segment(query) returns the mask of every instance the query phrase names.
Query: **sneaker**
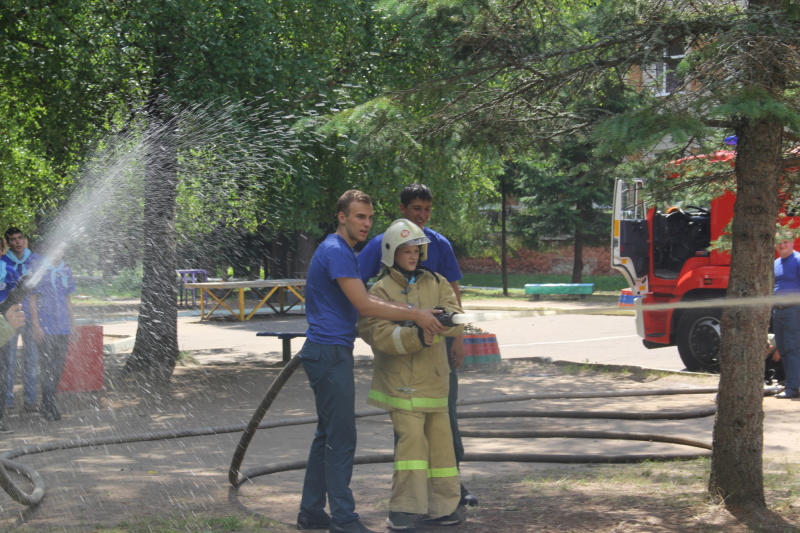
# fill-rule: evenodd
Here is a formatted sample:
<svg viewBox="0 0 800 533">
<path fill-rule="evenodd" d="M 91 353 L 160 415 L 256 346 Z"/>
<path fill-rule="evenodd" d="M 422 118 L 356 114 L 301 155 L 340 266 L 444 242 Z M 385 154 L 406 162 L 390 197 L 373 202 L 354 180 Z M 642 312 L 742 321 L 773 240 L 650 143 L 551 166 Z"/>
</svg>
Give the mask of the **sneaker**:
<svg viewBox="0 0 800 533">
<path fill-rule="evenodd" d="M 49 421 L 57 421 L 61 419 L 61 415 L 55 405 L 51 405 L 43 404 L 39 410 L 42 417 Z"/>
<path fill-rule="evenodd" d="M 388 527 L 393 530 L 401 530 L 414 531 L 414 521 L 411 514 L 400 512 L 390 512 L 386 522 Z"/>
<path fill-rule="evenodd" d="M 424 522 L 429 525 L 448 526 L 457 525 L 461 523 L 461 519 L 456 512 L 454 512 L 448 515 L 434 519 L 425 519 Z"/>
<path fill-rule="evenodd" d="M 310 517 L 304 513 L 299 513 L 297 519 L 297 530 L 311 530 L 328 529 L 330 525 L 330 517 L 326 514 L 320 518 Z"/>
<path fill-rule="evenodd" d="M 4 420 L 5 419 L 0 419 L 0 434 L 9 434 L 13 433 L 13 429 L 9 428 L 6 424 Z"/>
<path fill-rule="evenodd" d="M 24 413 L 38 413 L 39 409 L 37 404 L 24 404 L 23 409 Z"/>
</svg>

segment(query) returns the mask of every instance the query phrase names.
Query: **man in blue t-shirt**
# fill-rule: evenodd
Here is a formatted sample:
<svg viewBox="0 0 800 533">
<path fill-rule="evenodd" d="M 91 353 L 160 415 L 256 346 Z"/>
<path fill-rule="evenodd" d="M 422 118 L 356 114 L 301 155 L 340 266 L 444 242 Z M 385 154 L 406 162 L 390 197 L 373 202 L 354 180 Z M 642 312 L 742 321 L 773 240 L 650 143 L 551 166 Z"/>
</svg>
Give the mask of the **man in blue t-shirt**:
<svg viewBox="0 0 800 533">
<path fill-rule="evenodd" d="M 38 350 L 31 333 L 29 324 L 18 331 L 17 335 L 12 339 L 9 356 L 8 384 L 5 398 L 0 398 L 0 401 L 5 401 L 7 408 L 12 407 L 14 402 L 13 387 L 14 385 L 18 338 L 22 335 L 23 345 L 23 386 L 24 408 L 25 412 L 33 412 L 37 411 L 38 355 Z M 39 260 L 39 256 L 31 251 L 28 247 L 28 241 L 22 230 L 16 227 L 9 227 L 4 233 L 9 249 L 0 259 L 16 272 L 18 279 L 32 272 L 34 263 Z M 27 298 L 23 303 L 23 309 L 26 313 L 29 311 Z"/>
<path fill-rule="evenodd" d="M 788 399 L 800 397 L 800 305 L 779 305 L 774 307 L 772 320 L 776 346 L 785 372 L 785 389 L 774 397 Z M 779 241 L 776 247 L 779 256 L 774 261 L 775 295 L 800 295 L 800 253 L 794 250 L 794 242 L 790 237 Z"/>
<path fill-rule="evenodd" d="M 433 198 L 430 189 L 424 184 L 414 183 L 401 190 L 399 210 L 402 216 L 418 225 L 430 240 L 427 250 L 427 259 L 421 265 L 445 277 L 452 287 L 460 307 L 461 300 L 458 282 L 462 277 L 452 246 L 448 239 L 426 226 L 432 212 Z M 464 456 L 464 448 L 459 429 L 456 404 L 458 397 L 458 380 L 456 368 L 464 362 L 463 336 L 446 338 L 449 362 L 451 367 L 448 406 L 453 443 L 457 465 L 461 462 Z M 377 275 L 381 267 L 381 252 L 382 234 L 370 240 L 359 255 L 358 259 L 362 280 L 366 284 L 369 279 Z M 478 504 L 477 497 L 471 493 L 462 485 L 461 489 L 462 493 L 461 505 L 473 506 Z"/>
<path fill-rule="evenodd" d="M 299 530 L 328 528 L 330 533 L 373 533 L 360 522 L 350 487 L 356 445 L 354 364 L 353 353 L 358 315 L 396 321 L 412 321 L 427 334 L 435 334 L 445 329 L 436 317 L 441 311 L 420 309 L 407 305 L 383 300 L 368 294 L 362 282 L 353 246 L 367 239 L 372 223 L 373 211 L 371 198 L 361 191 L 349 190 L 341 196 L 337 205 L 338 226 L 336 232 L 327 236 L 314 253 L 307 275 L 306 290 L 307 339 L 299 354 L 315 396 L 318 423 L 309 455 L 297 524 Z M 325 511 L 326 498 L 330 509 L 330 516 Z"/>
</svg>

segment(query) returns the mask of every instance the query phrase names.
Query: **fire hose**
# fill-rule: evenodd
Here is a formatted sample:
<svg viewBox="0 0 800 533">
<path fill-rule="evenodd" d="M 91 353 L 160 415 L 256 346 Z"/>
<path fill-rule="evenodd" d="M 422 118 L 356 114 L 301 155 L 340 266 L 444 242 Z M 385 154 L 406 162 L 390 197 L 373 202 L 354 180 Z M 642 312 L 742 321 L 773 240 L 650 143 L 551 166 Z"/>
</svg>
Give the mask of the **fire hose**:
<svg viewBox="0 0 800 533">
<path fill-rule="evenodd" d="M 241 466 L 252 438 L 282 387 L 301 362 L 300 356 L 294 356 L 273 383 L 245 429 L 234 453 L 228 473 L 229 482 L 235 489 L 246 481 L 262 475 L 306 468 L 307 461 L 297 461 L 261 467 L 242 471 Z M 674 455 L 655 454 L 639 455 L 575 455 L 466 453 L 464 461 L 524 462 L 605 463 L 639 462 L 651 460 L 690 459 L 707 456 L 708 452 L 694 454 Z M 593 431 L 465 431 L 460 434 L 467 437 L 514 438 L 596 438 L 636 440 L 671 443 L 696 447 L 707 450 L 712 449 L 709 444 L 695 440 L 651 434 Z M 505 417 L 554 417 L 622 419 L 678 419 L 708 417 L 716 413 L 715 407 L 687 412 L 637 413 L 603 412 L 521 411 L 472 412 L 460 414 L 459 418 Z M 663 389 L 650 391 L 546 393 L 504 395 L 460 400 L 457 405 L 469 405 L 542 399 L 622 397 L 654 395 L 701 394 L 718 392 L 716 388 L 696 389 Z M 366 464 L 385 463 L 394 461 L 393 453 L 355 457 L 354 464 Z M 384 410 L 373 409 L 356 412 L 356 418 L 386 414 Z M 316 423 L 317 417 L 304 417 L 311 422 Z"/>
<path fill-rule="evenodd" d="M 261 422 L 285 384 L 302 362 L 296 355 L 281 371 L 268 390 L 248 424 L 170 430 L 62 441 L 16 448 L 0 454 L 0 486 L 18 503 L 31 507 L 40 503 L 45 495 L 45 479 L 34 469 L 16 460 L 22 456 L 71 449 L 215 435 L 241 432 L 242 436 L 233 456 L 229 471 L 229 481 L 235 489 L 245 481 L 262 475 L 305 468 L 306 461 L 299 461 L 256 468 L 242 472 L 240 468 L 251 440 L 257 430 L 316 423 L 317 416 L 305 416 Z M 582 463 L 626 463 L 658 460 L 691 459 L 708 455 L 710 444 L 689 439 L 652 434 L 594 431 L 465 431 L 461 434 L 466 437 L 509 438 L 514 437 L 620 439 L 670 443 L 701 448 L 704 452 L 691 454 L 591 455 L 559 455 L 491 453 L 467 453 L 464 461 Z M 690 411 L 679 411 L 644 413 L 574 411 L 497 411 L 460 413 L 459 418 L 553 417 L 646 420 L 651 419 L 670 419 L 674 420 L 712 416 L 716 410 L 714 407 Z M 696 389 L 665 389 L 651 390 L 516 394 L 463 399 L 457 405 L 474 405 L 542 399 L 624 397 L 657 395 L 698 394 L 715 393 L 717 388 Z M 355 464 L 373 464 L 392 462 L 393 454 L 381 454 L 355 457 Z M 385 415 L 386 411 L 375 408 L 357 411 L 356 418 Z M 27 479 L 32 489 L 25 491 L 11 475 L 11 471 Z"/>
</svg>

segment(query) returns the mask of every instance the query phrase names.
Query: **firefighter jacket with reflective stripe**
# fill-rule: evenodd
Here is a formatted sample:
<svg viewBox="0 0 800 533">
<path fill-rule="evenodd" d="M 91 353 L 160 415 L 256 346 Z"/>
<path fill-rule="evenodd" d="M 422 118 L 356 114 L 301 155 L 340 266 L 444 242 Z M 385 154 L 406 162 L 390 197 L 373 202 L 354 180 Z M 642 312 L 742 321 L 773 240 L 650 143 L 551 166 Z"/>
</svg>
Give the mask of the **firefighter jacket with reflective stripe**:
<svg viewBox="0 0 800 533">
<path fill-rule="evenodd" d="M 361 316 L 358 321 L 358 330 L 361 338 L 371 346 L 375 355 L 372 385 L 367 401 L 372 405 L 389 410 L 422 411 L 447 411 L 450 371 L 444 338 L 438 334 L 431 346 L 424 346 L 416 324 L 401 324 L 391 321 Z M 452 288 L 442 276 L 423 268 L 417 270 L 414 282 L 409 284 L 403 274 L 391 267 L 370 289 L 370 294 L 391 301 L 411 304 L 416 307 L 429 309 L 439 306 L 450 312 L 462 313 Z M 444 330 L 443 336 L 457 336 L 462 333 L 463 325 Z"/>
</svg>

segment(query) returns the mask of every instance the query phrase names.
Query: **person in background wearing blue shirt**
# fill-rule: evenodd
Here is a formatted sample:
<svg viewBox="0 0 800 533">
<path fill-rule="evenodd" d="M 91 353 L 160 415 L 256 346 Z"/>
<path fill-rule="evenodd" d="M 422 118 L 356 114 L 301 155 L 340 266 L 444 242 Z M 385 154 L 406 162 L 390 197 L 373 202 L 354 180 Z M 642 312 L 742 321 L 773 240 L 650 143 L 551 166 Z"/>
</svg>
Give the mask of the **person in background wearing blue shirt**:
<svg viewBox="0 0 800 533">
<path fill-rule="evenodd" d="M 421 265 L 443 276 L 453 289 L 460 308 L 462 304 L 458 282 L 462 277 L 458 263 L 450 241 L 445 237 L 426 226 L 432 211 L 433 197 L 429 188 L 425 184 L 414 183 L 401 190 L 399 210 L 403 218 L 410 220 L 419 226 L 430 240 L 427 249 L 427 259 Z M 458 379 L 456 370 L 464 361 L 463 335 L 446 338 L 447 350 L 451 371 L 448 407 L 453 443 L 457 464 L 463 460 L 464 448 L 459 429 L 456 404 L 458 397 Z M 370 240 L 359 255 L 358 260 L 362 281 L 366 284 L 370 278 L 376 277 L 381 268 L 382 234 Z M 461 490 L 462 495 L 460 505 L 465 506 L 476 506 L 479 500 L 462 485 Z"/>
<path fill-rule="evenodd" d="M 15 334 L 10 341 L 9 339 L 0 346 L 0 434 L 8 434 L 14 432 L 8 426 L 5 421 L 5 399 L 7 394 L 9 366 L 10 362 L 10 354 L 12 342 L 16 341 L 17 336 Z M 5 301 L 11 291 L 16 288 L 18 281 L 16 271 L 5 262 L 0 261 L 0 302 Z M 6 250 L 5 240 L 0 237 L 0 243 L 4 254 Z"/>
<path fill-rule="evenodd" d="M 41 280 L 36 286 L 30 297 L 30 317 L 32 334 L 40 353 L 40 365 L 42 401 L 39 411 L 42 417 L 49 421 L 59 421 L 61 417 L 56 405 L 56 388 L 61 378 L 72 333 L 76 332 L 71 299 L 71 294 L 75 292 L 75 283 L 70 269 L 65 264 L 59 253 L 50 260 L 46 260 L 35 267 L 46 269 Z"/>
<path fill-rule="evenodd" d="M 773 329 L 775 336 L 775 343 L 785 371 L 785 389 L 774 397 L 782 399 L 800 398 L 800 305 L 793 305 L 778 305 L 773 307 Z M 777 243 L 776 248 L 778 255 L 774 263 L 775 295 L 786 295 L 795 294 L 800 296 L 800 253 L 794 250 L 794 240 L 788 233 L 779 231 L 776 237 Z"/>
<path fill-rule="evenodd" d="M 328 528 L 330 533 L 374 533 L 362 524 L 357 513 L 350 485 L 356 446 L 354 365 L 353 350 L 356 333 L 356 321 L 359 315 L 395 321 L 411 320 L 430 336 L 446 329 L 436 317 L 441 311 L 387 301 L 368 294 L 362 281 L 353 246 L 367 239 L 373 218 L 372 200 L 368 195 L 358 190 L 349 190 L 340 197 L 336 207 L 338 224 L 336 232 L 327 236 L 314 253 L 307 275 L 306 292 L 307 339 L 299 354 L 315 397 L 318 422 L 308 459 L 297 523 L 299 530 Z M 331 514 L 325 513 L 326 498 Z"/>
<path fill-rule="evenodd" d="M 13 386 L 14 388 L 18 338 L 22 335 L 23 345 L 23 380 L 24 412 L 37 412 L 38 354 L 36 344 L 31 334 L 30 323 L 22 328 L 11 342 L 9 358 L 8 382 L 5 403 L 7 408 L 12 408 L 14 403 Z M 31 272 L 33 265 L 39 260 L 39 256 L 31 251 L 28 247 L 28 241 L 22 230 L 16 227 L 9 227 L 4 233 L 9 249 L 0 259 L 12 268 L 16 272 L 18 279 Z M 23 303 L 23 309 L 27 314 L 29 311 L 29 302 L 27 298 Z"/>
</svg>

